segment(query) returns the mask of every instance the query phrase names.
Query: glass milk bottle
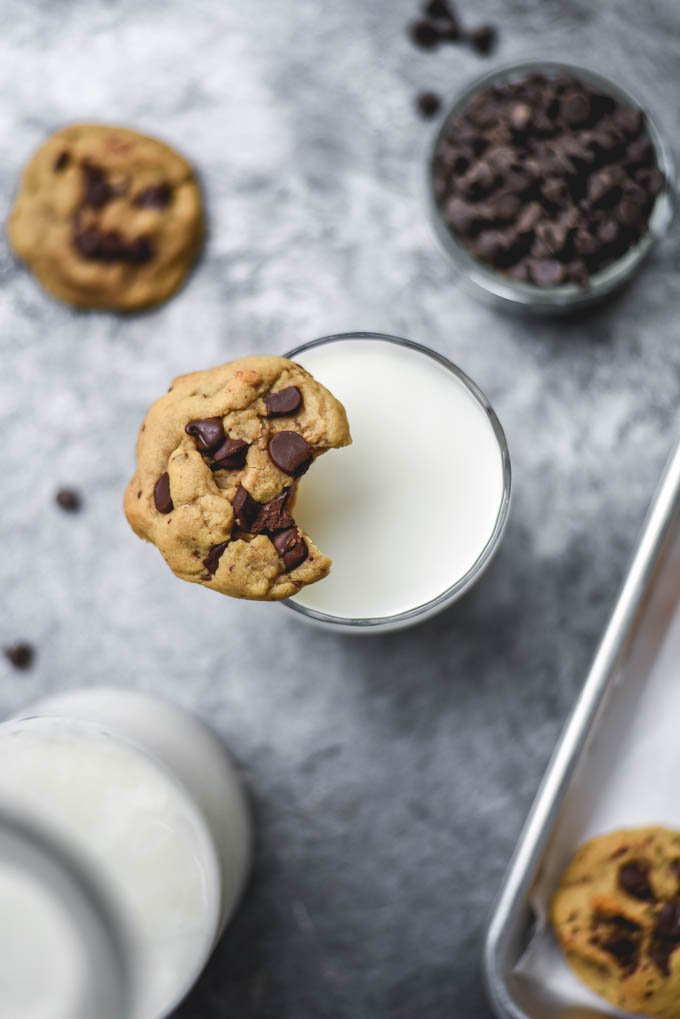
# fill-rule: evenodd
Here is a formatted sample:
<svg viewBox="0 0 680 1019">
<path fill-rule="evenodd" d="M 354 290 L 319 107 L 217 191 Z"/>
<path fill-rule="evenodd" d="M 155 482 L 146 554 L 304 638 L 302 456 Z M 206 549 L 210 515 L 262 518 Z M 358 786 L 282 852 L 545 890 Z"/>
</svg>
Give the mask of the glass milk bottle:
<svg viewBox="0 0 680 1019">
<path fill-rule="evenodd" d="M 241 786 L 220 741 L 208 728 L 181 709 L 145 694 L 110 689 L 91 689 L 65 693 L 40 702 L 0 726 L 0 837 L 2 817 L 15 818 L 19 833 L 33 838 L 33 857 L 41 866 L 26 869 L 14 835 L 14 852 L 0 850 L 0 959 L 13 950 L 14 986 L 0 964 L 0 1014 L 19 1019 L 78 1019 L 95 1014 L 101 1019 L 162 1019 L 174 1009 L 196 980 L 237 903 L 247 875 L 251 838 L 249 817 Z M 68 986 L 56 985 L 42 1002 L 31 988 L 44 981 L 41 961 L 31 955 L 30 929 L 38 923 L 45 938 L 52 929 L 57 959 L 67 959 Z M 50 865 L 61 879 L 54 886 L 42 876 Z M 4 1007 L 3 992 L 9 1002 L 26 997 L 26 1008 Z M 22 910 L 33 915 L 24 929 L 16 918 Z M 64 895 L 81 909 L 64 908 Z M 101 966 L 93 966 L 92 952 L 100 957 Z M 97 973 L 97 987 L 86 986 Z"/>
</svg>

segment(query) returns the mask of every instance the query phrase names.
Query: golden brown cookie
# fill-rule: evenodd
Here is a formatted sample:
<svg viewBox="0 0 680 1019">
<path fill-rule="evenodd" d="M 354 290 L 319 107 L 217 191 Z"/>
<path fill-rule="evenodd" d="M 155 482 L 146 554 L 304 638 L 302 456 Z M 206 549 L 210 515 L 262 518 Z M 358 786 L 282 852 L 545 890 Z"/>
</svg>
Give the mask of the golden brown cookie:
<svg viewBox="0 0 680 1019">
<path fill-rule="evenodd" d="M 199 190 L 190 164 L 167 145 L 127 129 L 104 125 L 73 125 L 55 133 L 36 152 L 23 173 L 20 191 L 7 226 L 12 247 L 53 295 L 77 307 L 129 310 L 157 304 L 171 295 L 183 281 L 198 254 L 203 234 L 203 215 Z"/>
<path fill-rule="evenodd" d="M 551 906 L 551 919 L 557 937 L 571 967 L 584 982 L 613 1005 L 630 1012 L 673 1019 L 680 1016 L 680 833 L 659 826 L 617 831 L 594 838 L 579 848 L 563 876 Z"/>
<path fill-rule="evenodd" d="M 132 528 L 141 537 L 156 544 L 174 573 L 183 579 L 235 597 L 265 600 L 283 599 L 327 575 L 332 564 L 296 526 L 293 513 L 298 480 L 321 453 L 351 443 L 344 407 L 301 366 L 282 357 L 250 356 L 207 371 L 196 372 L 176 379 L 168 393 L 152 405 L 142 426 L 137 446 L 137 470 L 125 494 L 125 511 Z"/>
</svg>

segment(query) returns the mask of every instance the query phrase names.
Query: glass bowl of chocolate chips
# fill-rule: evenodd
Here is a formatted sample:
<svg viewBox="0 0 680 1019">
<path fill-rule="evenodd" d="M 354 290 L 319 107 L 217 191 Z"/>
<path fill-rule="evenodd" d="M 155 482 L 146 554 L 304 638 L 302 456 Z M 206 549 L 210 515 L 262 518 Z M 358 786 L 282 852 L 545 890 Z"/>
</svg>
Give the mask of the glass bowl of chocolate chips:
<svg viewBox="0 0 680 1019">
<path fill-rule="evenodd" d="M 477 293 L 503 307 L 542 313 L 562 313 L 598 302 L 630 279 L 656 240 L 667 231 L 673 212 L 673 168 L 665 145 L 651 118 L 625 89 L 589 70 L 557 62 L 525 62 L 503 67 L 475 81 L 457 98 L 435 140 L 428 175 L 429 198 L 436 235 Z"/>
</svg>

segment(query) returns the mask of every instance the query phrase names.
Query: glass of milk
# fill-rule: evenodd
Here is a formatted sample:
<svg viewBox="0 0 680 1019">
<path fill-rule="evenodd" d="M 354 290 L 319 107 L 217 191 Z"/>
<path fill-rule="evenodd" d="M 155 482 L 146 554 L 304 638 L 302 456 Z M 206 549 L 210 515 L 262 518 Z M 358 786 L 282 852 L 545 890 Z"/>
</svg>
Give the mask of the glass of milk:
<svg viewBox="0 0 680 1019">
<path fill-rule="evenodd" d="M 284 604 L 303 618 L 339 632 L 376 633 L 408 627 L 451 605 L 478 579 L 497 549 L 508 517 L 511 485 L 510 457 L 502 427 L 484 394 L 459 368 L 432 350 L 401 338 L 366 332 L 326 337 L 301 346 L 287 355 L 308 370 L 346 406 L 353 442 L 350 447 L 326 452 L 300 484 L 295 509 L 295 520 L 334 561 L 329 577 L 309 586 Z"/>
<path fill-rule="evenodd" d="M 91 689 L 64 693 L 33 705 L 27 712 L 0 725 L 0 1014 L 23 1019 L 81 1019 L 109 1019 L 110 984 L 122 997 L 129 982 L 129 1005 L 111 1000 L 111 1019 L 162 1019 L 174 1009 L 195 982 L 236 905 L 247 875 L 251 843 L 249 814 L 239 780 L 219 740 L 208 728 L 178 707 L 145 694 L 111 689 Z M 19 1000 L 44 978 L 36 958 L 13 964 L 15 986 L 3 990 L 2 959 L 21 939 L 14 919 L 23 901 L 54 939 L 56 956 L 70 976 L 30 1003 L 32 1010 L 4 1009 L 3 992 Z M 22 863 L 35 857 L 3 853 L 2 816 L 14 817 L 37 837 L 43 860 L 64 873 L 71 879 L 72 900 L 83 903 L 80 913 L 62 908 L 63 896 L 46 894 L 54 885 L 40 878 L 41 870 Z M 90 988 L 78 978 L 93 975 L 82 946 L 98 949 L 103 973 L 119 973 L 102 986 Z M 97 994 L 97 1007 L 77 1009 L 72 1002 L 91 1002 Z"/>
</svg>

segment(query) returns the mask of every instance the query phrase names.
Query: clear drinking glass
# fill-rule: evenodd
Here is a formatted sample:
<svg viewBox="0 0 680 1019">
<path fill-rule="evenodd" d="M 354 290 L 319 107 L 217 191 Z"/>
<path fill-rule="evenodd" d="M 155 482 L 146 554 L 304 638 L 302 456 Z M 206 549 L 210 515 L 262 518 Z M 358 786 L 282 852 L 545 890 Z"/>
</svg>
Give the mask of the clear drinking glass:
<svg viewBox="0 0 680 1019">
<path fill-rule="evenodd" d="M 375 341 L 408 349 L 434 361 L 461 382 L 486 415 L 497 441 L 501 460 L 502 478 L 502 493 L 494 528 L 485 546 L 469 570 L 434 598 L 407 610 L 389 616 L 354 618 L 333 615 L 307 607 L 291 599 L 285 600 L 282 604 L 308 622 L 338 633 L 355 634 L 378 634 L 410 627 L 440 612 L 458 600 L 479 578 L 489 564 L 498 547 L 505 529 L 509 512 L 511 489 L 511 470 L 509 450 L 503 429 L 489 401 L 473 381 L 458 367 L 442 355 L 422 345 L 403 338 L 371 332 L 357 332 L 324 337 L 299 346 L 284 356 L 294 360 L 311 349 L 335 343 Z"/>
<path fill-rule="evenodd" d="M 132 999 L 131 963 L 114 908 L 101 887 L 76 855 L 52 833 L 7 805 L 0 802 L 0 997 L 0 1015 L 9 1019 L 117 1019 L 129 1016 Z"/>
<path fill-rule="evenodd" d="M 503 309 L 542 314 L 561 315 L 596 304 L 627 283 L 633 277 L 656 242 L 667 232 L 673 217 L 674 193 L 674 167 L 668 149 L 653 119 L 644 105 L 619 84 L 590 70 L 570 63 L 553 61 L 522 61 L 503 66 L 478 78 L 460 93 L 446 114 L 428 158 L 426 187 L 429 212 L 435 235 L 441 246 L 462 274 L 472 293 L 483 300 Z M 625 104 L 641 109 L 645 115 L 647 132 L 655 150 L 658 165 L 667 183 L 656 199 L 647 230 L 641 241 L 609 266 L 592 276 L 588 289 L 569 283 L 553 287 L 542 287 L 513 280 L 474 257 L 458 239 L 445 222 L 439 208 L 434 187 L 435 153 L 445 134 L 449 121 L 462 112 L 476 95 L 494 86 L 521 79 L 533 73 L 549 75 L 572 74 Z"/>
</svg>

